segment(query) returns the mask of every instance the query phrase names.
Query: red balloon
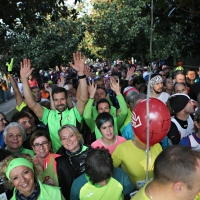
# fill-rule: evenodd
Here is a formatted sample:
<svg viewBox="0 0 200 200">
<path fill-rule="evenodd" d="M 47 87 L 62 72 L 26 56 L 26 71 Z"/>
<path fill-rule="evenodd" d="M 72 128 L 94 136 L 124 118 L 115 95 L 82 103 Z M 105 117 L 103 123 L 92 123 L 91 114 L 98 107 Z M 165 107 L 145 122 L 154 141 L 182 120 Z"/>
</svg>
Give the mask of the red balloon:
<svg viewBox="0 0 200 200">
<path fill-rule="evenodd" d="M 161 101 L 155 98 L 150 98 L 149 101 L 149 119 L 150 123 L 149 127 L 150 141 L 149 143 L 151 147 L 155 144 L 160 142 L 167 134 L 169 130 L 171 123 L 171 118 L 170 113 L 166 105 Z M 146 104 L 147 100 L 145 99 L 138 103 L 134 109 L 133 108 L 132 117 L 132 128 L 134 132 L 134 134 L 138 137 L 140 141 L 146 144 L 146 137 L 147 123 Z"/>
</svg>

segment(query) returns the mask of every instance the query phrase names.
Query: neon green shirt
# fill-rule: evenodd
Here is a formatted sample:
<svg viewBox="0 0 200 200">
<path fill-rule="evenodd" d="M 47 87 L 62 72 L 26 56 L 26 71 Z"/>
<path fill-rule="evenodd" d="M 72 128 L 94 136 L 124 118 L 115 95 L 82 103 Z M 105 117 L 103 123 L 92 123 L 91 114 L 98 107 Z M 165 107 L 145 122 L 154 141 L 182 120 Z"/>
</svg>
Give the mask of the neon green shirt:
<svg viewBox="0 0 200 200">
<path fill-rule="evenodd" d="M 89 128 L 90 128 L 91 132 L 95 132 L 96 138 L 97 139 L 102 137 L 100 130 L 96 127 L 95 120 L 98 115 L 98 113 L 96 109 L 96 106 L 92 106 L 94 101 L 94 99 L 89 99 L 86 105 L 83 116 L 86 123 Z M 120 106 L 121 111 L 119 115 L 116 118 L 116 108 L 115 108 L 111 106 L 110 114 L 113 116 L 114 122 L 114 134 L 117 135 L 120 129 L 123 125 L 124 121 L 126 118 L 128 110 L 123 96 L 121 94 L 117 96 L 118 101 Z"/>
<path fill-rule="evenodd" d="M 81 123 L 82 118 L 76 107 L 73 108 L 69 110 L 67 109 L 61 113 L 58 112 L 60 111 L 54 110 L 50 110 L 44 107 L 44 111 L 41 121 L 46 125 L 48 124 L 50 135 L 52 142 L 53 151 L 56 152 L 61 146 L 60 137 L 59 139 L 58 131 L 63 125 L 70 124 L 75 126 L 79 125 L 76 123 Z"/>
<path fill-rule="evenodd" d="M 121 168 L 126 172 L 130 179 L 133 185 L 138 189 L 139 189 L 145 184 L 146 174 L 146 155 L 145 151 L 138 148 L 134 145 L 132 140 L 128 140 L 128 141 L 118 145 L 112 155 L 114 166 L 115 167 L 117 167 L 121 165 Z M 162 150 L 162 148 L 159 143 L 154 145 L 154 146 L 150 148 L 149 153 L 149 168 L 148 170 L 149 174 L 149 178 L 153 178 L 153 174 L 154 164 L 155 160 Z"/>
<path fill-rule="evenodd" d="M 39 181 L 37 182 L 39 182 L 40 190 L 40 194 L 38 198 L 36 199 L 39 200 L 64 200 L 66 199 L 62 196 L 60 188 L 55 186 L 51 186 L 43 184 Z M 15 187 L 13 194 L 13 198 L 12 196 L 11 200 L 16 200 L 16 188 Z"/>
<path fill-rule="evenodd" d="M 132 200 L 152 200 L 146 195 L 145 190 L 145 189 L 148 183 L 142 187 L 131 199 Z M 200 195 L 197 195 L 194 200 L 200 200 Z"/>
<path fill-rule="evenodd" d="M 150 198 L 146 195 L 145 190 L 145 189 L 147 185 L 146 183 L 136 194 L 137 195 L 135 195 L 130 199 L 133 200 L 150 200 Z"/>
<path fill-rule="evenodd" d="M 117 200 L 123 200 L 123 193 L 122 195 L 123 188 L 121 184 L 118 181 L 111 177 L 110 179 L 105 186 L 100 186 L 98 187 L 94 185 L 90 182 L 89 181 L 81 188 L 79 196 L 80 200 Z"/>
</svg>

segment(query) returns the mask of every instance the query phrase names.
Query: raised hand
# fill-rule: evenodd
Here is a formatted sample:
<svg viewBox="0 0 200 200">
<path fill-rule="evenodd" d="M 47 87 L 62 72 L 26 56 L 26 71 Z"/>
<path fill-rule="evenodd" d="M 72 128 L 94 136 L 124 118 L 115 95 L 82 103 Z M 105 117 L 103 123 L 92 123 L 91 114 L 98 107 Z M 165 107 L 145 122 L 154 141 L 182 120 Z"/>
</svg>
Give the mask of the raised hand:
<svg viewBox="0 0 200 200">
<path fill-rule="evenodd" d="M 64 87 L 65 79 L 63 76 L 60 76 L 60 81 L 58 85 L 60 87 Z"/>
<path fill-rule="evenodd" d="M 72 68 L 77 71 L 78 75 L 79 76 L 85 75 L 84 74 L 85 65 L 84 67 L 85 59 L 86 59 L 84 55 L 82 59 L 82 55 L 81 52 L 76 51 L 78 52 L 74 53 L 73 52 L 73 56 L 74 64 L 70 63 L 72 62 L 69 63 Z"/>
<path fill-rule="evenodd" d="M 117 95 L 121 94 L 120 89 L 119 83 L 119 79 L 117 80 L 114 79 L 116 78 L 110 77 L 110 86 L 111 88 L 116 94 Z"/>
<path fill-rule="evenodd" d="M 96 91 L 97 87 L 98 86 L 94 84 L 94 80 L 93 79 L 91 84 L 89 80 L 88 90 L 89 94 L 89 98 L 94 98 Z"/>
<path fill-rule="evenodd" d="M 11 59 L 10 63 L 6 62 L 6 66 L 8 67 L 8 72 L 12 72 L 13 65 L 14 59 L 15 58 L 11 58 Z"/>
<path fill-rule="evenodd" d="M 25 58 L 21 63 L 20 61 L 20 73 L 21 79 L 25 78 L 28 79 L 28 78 L 32 73 L 34 69 L 35 68 L 31 68 L 31 65 L 30 60 Z"/>
<path fill-rule="evenodd" d="M 44 86 L 45 90 L 49 92 L 50 94 L 52 91 L 52 89 L 47 82 L 46 84 L 45 82 Z"/>
<path fill-rule="evenodd" d="M 133 74 L 135 70 L 135 69 L 136 68 L 132 67 L 128 69 L 126 77 L 126 81 L 127 79 L 128 81 Z"/>
<path fill-rule="evenodd" d="M 86 76 L 87 79 L 90 75 L 91 73 L 91 70 L 89 66 L 85 66 L 84 73 Z"/>
</svg>

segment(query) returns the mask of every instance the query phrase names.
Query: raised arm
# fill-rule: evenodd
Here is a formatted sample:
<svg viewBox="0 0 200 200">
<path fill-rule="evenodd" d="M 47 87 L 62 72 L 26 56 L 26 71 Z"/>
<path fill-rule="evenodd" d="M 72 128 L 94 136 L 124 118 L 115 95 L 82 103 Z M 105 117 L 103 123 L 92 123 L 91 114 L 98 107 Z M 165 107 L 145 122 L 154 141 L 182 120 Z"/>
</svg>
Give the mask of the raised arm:
<svg viewBox="0 0 200 200">
<path fill-rule="evenodd" d="M 95 122 L 92 115 L 92 110 L 94 101 L 94 97 L 96 92 L 97 87 L 94 83 L 94 80 L 92 80 L 92 83 L 89 82 L 88 90 L 89 94 L 89 98 L 85 108 L 83 116 L 85 121 L 87 125 L 91 131 L 92 132 L 96 131 L 95 130 Z"/>
<path fill-rule="evenodd" d="M 119 78 L 117 82 L 113 77 L 109 78 L 111 79 L 110 84 L 111 89 L 116 93 L 116 97 L 119 103 L 120 108 L 118 109 L 117 114 L 117 123 L 118 129 L 119 131 L 122 126 L 126 118 L 128 113 L 128 109 L 125 101 L 123 96 L 122 95 L 120 91 L 119 82 Z"/>
<path fill-rule="evenodd" d="M 79 78 L 79 82 L 78 89 L 80 91 L 80 95 L 77 101 L 76 107 L 81 116 L 83 115 L 84 109 L 88 99 L 88 93 L 86 80 L 86 76 L 84 74 L 84 69 L 85 69 L 84 65 L 85 59 L 85 55 L 82 60 L 82 57 L 81 52 L 75 52 L 77 53 L 73 53 L 74 64 L 70 63 L 70 65 L 75 71 L 76 69 Z"/>
<path fill-rule="evenodd" d="M 27 105 L 31 108 L 38 118 L 41 119 L 43 115 L 44 111 L 43 107 L 34 100 L 36 99 L 34 99 L 28 83 L 28 78 L 31 74 L 34 69 L 35 68 L 31 68 L 31 64 L 29 59 L 23 59 L 23 62 L 20 62 L 20 73 L 22 84 L 23 84 L 24 96 L 26 100 Z"/>
<path fill-rule="evenodd" d="M 14 59 L 15 58 L 12 58 L 10 63 L 6 62 L 7 69 L 8 71 L 8 77 L 12 86 L 13 90 L 15 94 L 16 103 L 17 107 L 21 107 L 19 106 L 21 105 L 23 101 L 22 96 L 19 90 L 17 83 L 13 77 L 12 72 L 13 65 Z"/>
<path fill-rule="evenodd" d="M 49 92 L 50 97 L 49 101 L 50 99 L 50 108 L 51 110 L 55 110 L 55 107 L 52 96 L 52 89 L 47 82 L 46 84 L 45 82 L 44 86 L 45 90 Z"/>
</svg>

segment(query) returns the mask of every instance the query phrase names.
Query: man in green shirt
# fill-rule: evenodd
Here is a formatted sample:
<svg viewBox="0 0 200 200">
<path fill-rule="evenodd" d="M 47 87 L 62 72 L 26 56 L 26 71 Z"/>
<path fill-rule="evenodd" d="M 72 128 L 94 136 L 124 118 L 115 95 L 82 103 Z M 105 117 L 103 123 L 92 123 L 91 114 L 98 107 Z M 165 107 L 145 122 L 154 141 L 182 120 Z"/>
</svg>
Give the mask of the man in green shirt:
<svg viewBox="0 0 200 200">
<path fill-rule="evenodd" d="M 28 106 L 29 106 L 40 120 L 46 125 L 48 125 L 50 136 L 52 140 L 52 144 L 54 152 L 58 152 L 57 151 L 61 145 L 61 143 L 58 135 L 58 131 L 62 125 L 69 124 L 73 124 L 71 125 L 77 126 L 81 123 L 83 112 L 88 99 L 88 93 L 86 81 L 84 73 L 84 66 L 85 56 L 83 60 L 80 52 L 75 52 L 77 53 L 73 53 L 74 64 L 70 63 L 70 65 L 73 69 L 77 71 L 78 79 L 79 77 L 79 82 L 78 91 L 80 95 L 77 101 L 76 107 L 68 111 L 67 102 L 67 91 L 63 88 L 59 88 L 61 87 L 56 88 L 52 91 L 52 95 L 54 104 L 56 110 L 49 110 L 43 107 L 38 103 L 34 99 L 31 92 L 30 88 L 28 84 L 28 78 L 34 69 L 31 67 L 30 60 L 24 59 L 20 64 L 21 69 L 20 70 L 21 79 L 23 84 L 24 95 Z"/>
</svg>

